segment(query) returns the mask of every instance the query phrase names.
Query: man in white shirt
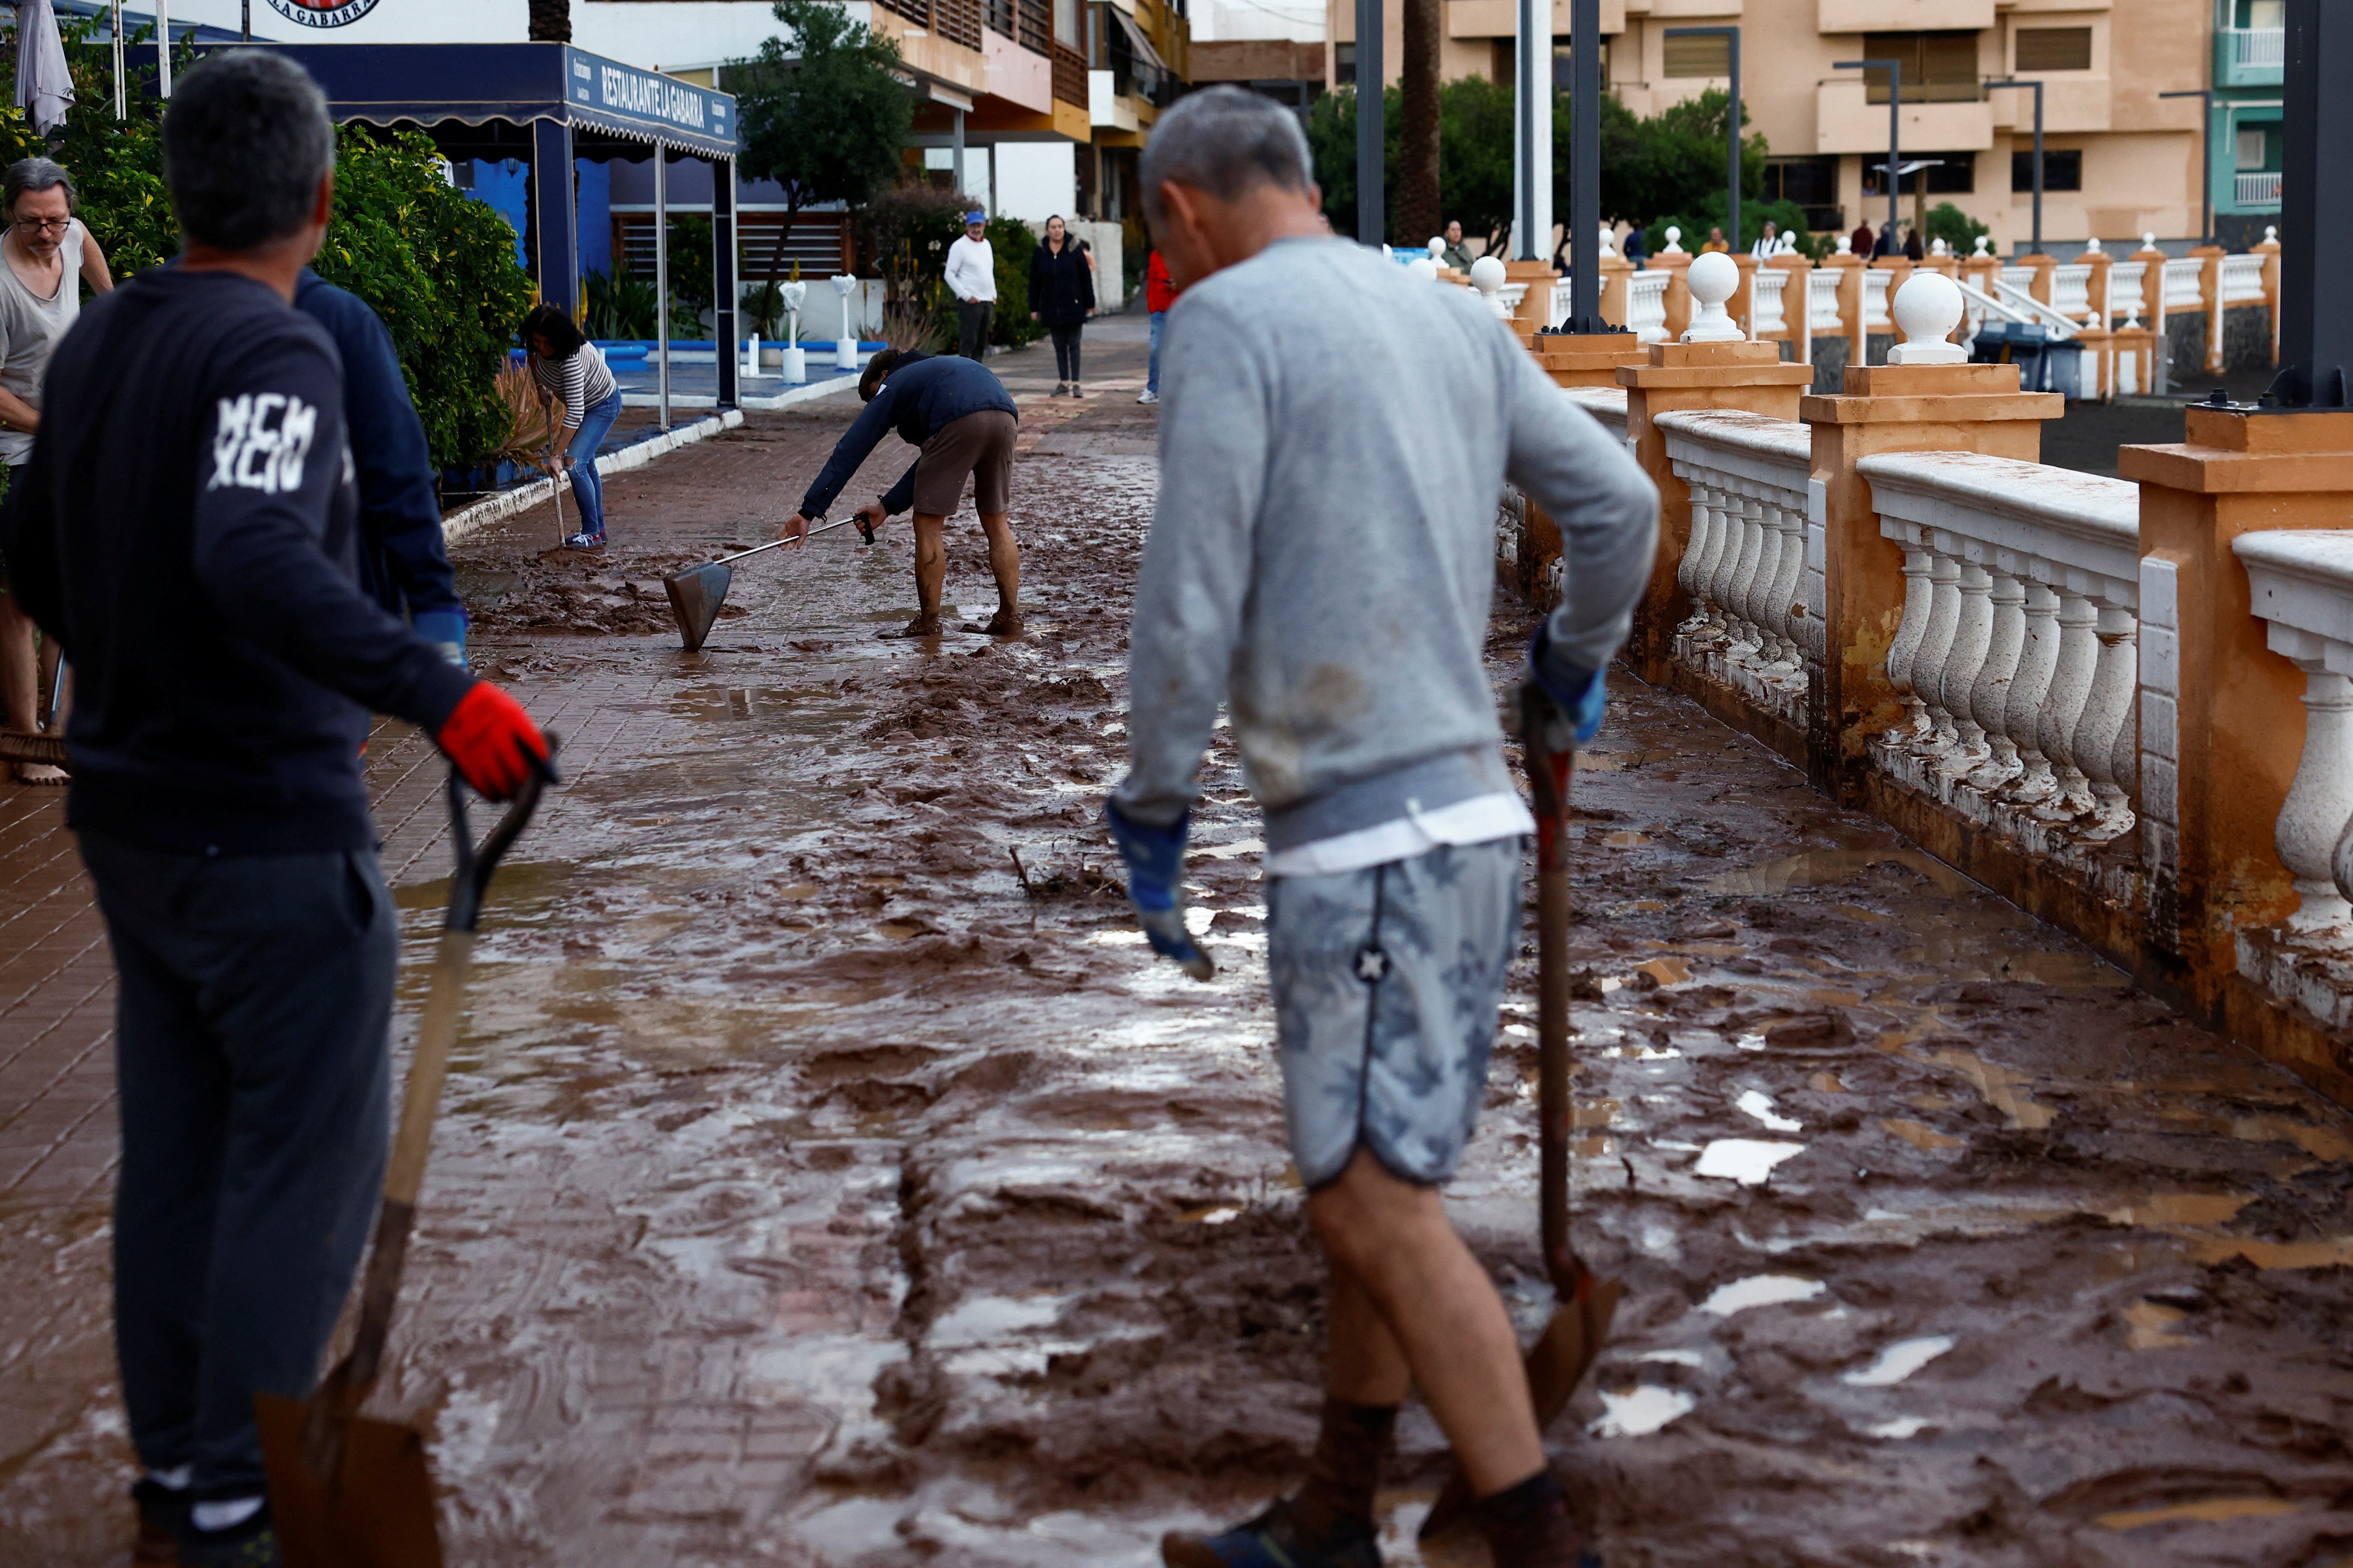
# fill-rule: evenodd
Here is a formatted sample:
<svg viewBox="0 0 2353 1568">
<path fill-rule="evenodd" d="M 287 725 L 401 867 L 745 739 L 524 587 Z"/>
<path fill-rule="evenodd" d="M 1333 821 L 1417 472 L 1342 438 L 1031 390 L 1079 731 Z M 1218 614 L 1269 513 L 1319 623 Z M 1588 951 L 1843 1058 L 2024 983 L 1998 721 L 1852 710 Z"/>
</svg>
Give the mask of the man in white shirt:
<svg viewBox="0 0 2353 1568">
<path fill-rule="evenodd" d="M 986 212 L 977 208 L 967 213 L 965 234 L 950 246 L 944 279 L 958 301 L 959 355 L 977 361 L 985 360 L 996 296 L 993 252 L 986 235 Z"/>
<path fill-rule="evenodd" d="M 1764 223 L 1761 237 L 1752 245 L 1751 255 L 1756 258 L 1761 260 L 1770 258 L 1778 252 L 1781 242 L 1776 223 L 1768 219 Z"/>
</svg>

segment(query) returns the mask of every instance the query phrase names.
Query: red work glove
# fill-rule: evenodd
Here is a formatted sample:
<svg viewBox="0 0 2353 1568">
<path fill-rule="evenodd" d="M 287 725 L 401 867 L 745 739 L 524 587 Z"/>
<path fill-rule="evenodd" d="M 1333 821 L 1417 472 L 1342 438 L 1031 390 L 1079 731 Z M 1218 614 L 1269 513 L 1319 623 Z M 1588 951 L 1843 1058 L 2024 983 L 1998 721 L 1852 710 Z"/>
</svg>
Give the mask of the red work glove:
<svg viewBox="0 0 2353 1568">
<path fill-rule="evenodd" d="M 531 771 L 533 758 L 543 764 L 551 757 L 547 742 L 521 704 L 487 680 L 478 680 L 456 707 L 434 739 L 468 784 L 479 793 L 492 801 L 505 801 L 518 791 Z"/>
</svg>

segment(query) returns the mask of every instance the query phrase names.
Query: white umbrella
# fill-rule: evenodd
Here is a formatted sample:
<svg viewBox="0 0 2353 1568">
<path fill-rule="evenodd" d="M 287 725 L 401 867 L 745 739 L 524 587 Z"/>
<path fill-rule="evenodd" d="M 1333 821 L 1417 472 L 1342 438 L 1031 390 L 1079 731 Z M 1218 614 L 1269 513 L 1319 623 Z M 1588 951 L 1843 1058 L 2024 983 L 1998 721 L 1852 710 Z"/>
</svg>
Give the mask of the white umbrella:
<svg viewBox="0 0 2353 1568">
<path fill-rule="evenodd" d="M 67 109 L 75 102 L 75 95 L 59 31 L 49 0 L 21 0 L 18 15 L 18 47 L 16 105 L 27 110 L 37 134 L 44 135 L 65 121 Z"/>
</svg>

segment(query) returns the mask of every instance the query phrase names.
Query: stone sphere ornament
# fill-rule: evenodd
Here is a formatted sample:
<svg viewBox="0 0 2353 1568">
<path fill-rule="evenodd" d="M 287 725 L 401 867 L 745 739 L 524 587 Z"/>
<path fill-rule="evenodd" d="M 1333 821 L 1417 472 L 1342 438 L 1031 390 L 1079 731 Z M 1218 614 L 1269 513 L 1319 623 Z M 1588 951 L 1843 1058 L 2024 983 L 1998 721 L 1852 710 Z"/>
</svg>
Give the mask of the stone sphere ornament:
<svg viewBox="0 0 2353 1568">
<path fill-rule="evenodd" d="M 1946 341 L 1962 321 L 1965 301 L 1957 285 L 1942 272 L 1916 269 L 1895 293 L 1890 315 L 1906 341 L 1890 351 L 1887 361 L 1890 365 L 1952 364 L 1967 363 L 1967 353 L 1961 345 Z"/>
<path fill-rule="evenodd" d="M 1430 257 L 1419 257 L 1407 264 L 1406 269 L 1409 275 L 1424 281 L 1436 281 L 1439 275 L 1439 264 Z"/>
<path fill-rule="evenodd" d="M 1682 340 L 1686 342 L 1739 342 L 1746 335 L 1728 315 L 1725 304 L 1739 288 L 1739 268 L 1727 253 L 1708 251 L 1698 256 L 1689 266 L 1685 281 L 1696 308 Z"/>
<path fill-rule="evenodd" d="M 1506 270 L 1503 261 L 1492 256 L 1482 256 L 1473 260 L 1470 272 L 1472 285 L 1483 295 L 1493 296 L 1506 281 Z"/>
</svg>

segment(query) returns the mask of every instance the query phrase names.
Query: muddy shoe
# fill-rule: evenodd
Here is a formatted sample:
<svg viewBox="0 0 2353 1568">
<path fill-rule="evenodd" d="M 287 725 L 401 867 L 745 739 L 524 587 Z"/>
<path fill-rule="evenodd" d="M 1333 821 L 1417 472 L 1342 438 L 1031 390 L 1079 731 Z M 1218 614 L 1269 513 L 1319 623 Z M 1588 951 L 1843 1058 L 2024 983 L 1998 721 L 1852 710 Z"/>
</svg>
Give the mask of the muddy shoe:
<svg viewBox="0 0 2353 1568">
<path fill-rule="evenodd" d="M 1568 1512 L 1566 1495 L 1556 1477 L 1548 1468 L 1505 1490 L 1479 1501 L 1478 1511 L 1494 1568 L 1600 1568 L 1599 1560 L 1586 1550 Z"/>
<path fill-rule="evenodd" d="M 1161 1552 L 1166 1568 L 1381 1568 L 1381 1560 L 1373 1538 L 1369 1533 L 1340 1533 L 1319 1541 L 1306 1537 L 1293 1518 L 1288 1500 L 1284 1499 L 1250 1521 L 1212 1537 L 1172 1531 L 1162 1538 Z"/>
<path fill-rule="evenodd" d="M 184 1568 L 282 1568 L 283 1559 L 270 1512 L 266 1504 L 259 1511 L 235 1526 L 218 1531 L 196 1530 L 192 1521 L 179 1533 L 178 1560 Z"/>
<path fill-rule="evenodd" d="M 877 636 L 890 639 L 920 639 L 940 637 L 946 629 L 936 616 L 921 616 L 902 627 L 882 630 Z"/>
<path fill-rule="evenodd" d="M 991 619 L 985 623 L 976 621 L 965 623 L 962 629 L 967 633 L 983 634 L 994 637 L 1018 637 L 1023 635 L 1026 624 L 1018 614 L 1001 606 Z"/>
<path fill-rule="evenodd" d="M 179 1542 L 181 1532 L 189 1526 L 190 1503 L 185 1490 L 177 1490 L 143 1477 L 132 1488 L 138 1525 L 132 1562 L 134 1568 L 176 1568 L 180 1563 Z"/>
</svg>

